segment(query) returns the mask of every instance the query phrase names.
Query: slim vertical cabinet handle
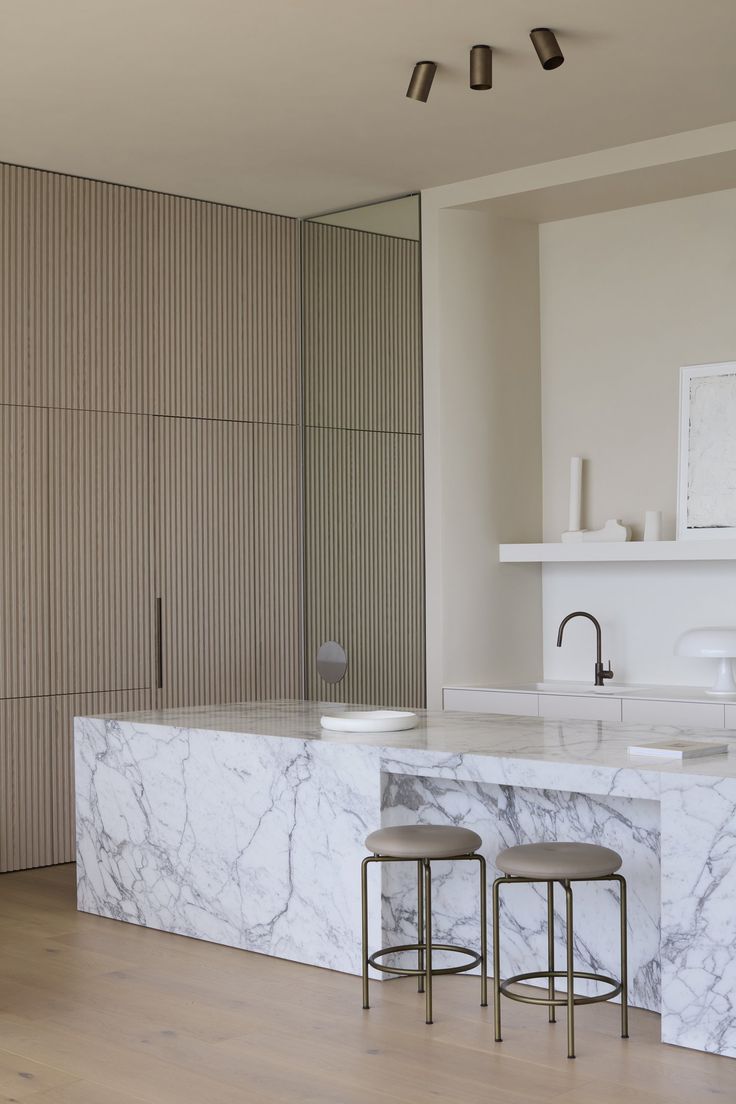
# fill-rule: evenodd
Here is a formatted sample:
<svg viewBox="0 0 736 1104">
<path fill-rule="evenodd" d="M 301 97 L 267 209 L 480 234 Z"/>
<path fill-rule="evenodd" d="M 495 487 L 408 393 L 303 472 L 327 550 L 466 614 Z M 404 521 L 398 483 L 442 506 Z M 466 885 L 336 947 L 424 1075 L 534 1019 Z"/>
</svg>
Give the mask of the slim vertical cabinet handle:
<svg viewBox="0 0 736 1104">
<path fill-rule="evenodd" d="M 161 597 L 157 597 L 156 602 L 156 689 L 163 689 L 163 643 L 162 638 L 163 634 L 162 615 L 162 601 Z"/>
</svg>

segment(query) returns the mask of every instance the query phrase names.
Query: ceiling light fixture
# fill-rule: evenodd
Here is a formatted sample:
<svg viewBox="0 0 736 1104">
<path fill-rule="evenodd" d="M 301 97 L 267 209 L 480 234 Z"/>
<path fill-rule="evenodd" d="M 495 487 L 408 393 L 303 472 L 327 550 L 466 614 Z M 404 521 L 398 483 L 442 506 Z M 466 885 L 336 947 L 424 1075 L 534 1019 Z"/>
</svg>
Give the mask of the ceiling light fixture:
<svg viewBox="0 0 736 1104">
<path fill-rule="evenodd" d="M 476 44 L 470 49 L 469 66 L 469 85 L 471 90 L 488 90 L 492 88 L 493 48 L 486 44 Z M 541 65 L 546 70 L 553 70 L 562 65 L 565 59 L 555 34 L 550 28 L 537 27 L 528 32 Z M 435 61 L 423 60 L 415 63 L 413 71 L 406 94 L 407 98 L 423 102 L 427 102 L 438 66 Z"/>
<path fill-rule="evenodd" d="M 474 45 L 470 52 L 470 75 L 469 82 L 471 90 L 488 90 L 492 88 L 492 48 L 487 45 Z"/>
<path fill-rule="evenodd" d="M 407 97 L 421 102 L 427 102 L 437 68 L 435 61 L 425 61 L 416 62 L 406 94 Z"/>
<path fill-rule="evenodd" d="M 542 66 L 546 70 L 554 70 L 564 63 L 564 56 L 553 31 L 547 28 L 535 28 L 530 33 L 530 37 Z"/>
</svg>

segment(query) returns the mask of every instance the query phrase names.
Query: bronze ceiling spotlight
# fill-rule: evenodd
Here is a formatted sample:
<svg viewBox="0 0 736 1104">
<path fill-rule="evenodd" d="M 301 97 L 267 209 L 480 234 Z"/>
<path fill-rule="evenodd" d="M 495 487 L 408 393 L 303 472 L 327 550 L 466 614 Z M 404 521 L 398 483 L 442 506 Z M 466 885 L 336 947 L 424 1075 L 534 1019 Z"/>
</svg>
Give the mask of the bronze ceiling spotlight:
<svg viewBox="0 0 736 1104">
<path fill-rule="evenodd" d="M 427 102 L 437 68 L 436 62 L 424 60 L 416 63 L 410 81 L 406 94 L 407 97 L 421 102 Z"/>
<path fill-rule="evenodd" d="M 492 88 L 492 48 L 487 45 L 474 45 L 470 52 L 470 71 L 469 82 L 471 90 L 488 90 Z"/>
<path fill-rule="evenodd" d="M 564 56 L 553 31 L 547 28 L 535 28 L 529 34 L 542 67 L 546 70 L 554 70 L 564 63 Z"/>
<path fill-rule="evenodd" d="M 475 44 L 470 51 L 469 83 L 472 90 L 488 90 L 492 88 L 492 48 L 486 44 Z M 562 65 L 565 59 L 554 32 L 548 28 L 536 28 L 530 31 L 530 38 L 542 66 L 546 70 L 553 70 Z M 422 102 L 427 102 L 437 68 L 437 62 L 425 60 L 415 64 L 409 85 L 406 93 L 406 97 Z"/>
</svg>

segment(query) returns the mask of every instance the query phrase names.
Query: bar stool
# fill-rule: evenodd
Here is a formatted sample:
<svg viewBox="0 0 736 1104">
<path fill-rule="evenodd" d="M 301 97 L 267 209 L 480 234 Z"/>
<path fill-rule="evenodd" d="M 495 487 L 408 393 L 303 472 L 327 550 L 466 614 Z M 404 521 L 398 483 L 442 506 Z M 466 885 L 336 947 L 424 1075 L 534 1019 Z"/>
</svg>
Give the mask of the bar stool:
<svg viewBox="0 0 736 1104">
<path fill-rule="evenodd" d="M 418 977 L 418 992 L 425 992 L 427 1025 L 432 1023 L 432 978 L 439 975 L 463 973 L 479 965 L 481 969 L 481 1006 L 487 1006 L 486 861 L 477 851 L 483 841 L 475 832 L 461 827 L 441 825 L 407 825 L 380 829 L 370 834 L 365 841 L 366 848 L 374 854 L 363 859 L 361 875 L 363 1009 L 369 1009 L 369 966 L 384 973 Z M 415 861 L 417 865 L 418 935 L 416 943 L 383 948 L 369 955 L 368 948 L 368 867 L 373 863 L 407 862 Z M 477 861 L 480 869 L 480 953 L 467 948 L 446 944 L 432 943 L 431 864 L 433 860 Z M 457 966 L 438 968 L 433 967 L 433 953 L 438 950 L 454 952 L 469 956 L 471 961 Z M 392 954 L 406 951 L 417 951 L 417 968 L 406 968 L 386 965 L 378 960 Z"/>
<path fill-rule="evenodd" d="M 523 1003 L 548 1006 L 550 1023 L 555 1022 L 555 1007 L 567 1006 L 568 1058 L 575 1058 L 574 1025 L 574 1006 L 609 1000 L 621 993 L 621 1036 L 628 1039 L 626 880 L 617 872 L 622 864 L 622 857 L 610 848 L 584 843 L 551 842 L 516 846 L 500 851 L 495 864 L 505 874 L 493 882 L 493 952 L 495 1041 L 501 1042 L 501 995 Z M 577 881 L 618 881 L 620 889 L 620 937 L 621 977 L 618 981 L 605 975 L 574 970 L 573 883 Z M 500 885 L 547 882 L 547 912 L 548 970 L 523 973 L 500 981 Z M 566 970 L 555 971 L 554 944 L 554 915 L 553 886 L 556 881 L 562 885 L 566 899 Z M 548 997 L 529 996 L 511 992 L 511 985 L 539 978 L 548 978 Z M 611 986 L 610 991 L 591 996 L 574 996 L 574 978 L 593 980 Z M 563 998 L 555 997 L 554 978 L 567 978 L 567 995 Z"/>
</svg>

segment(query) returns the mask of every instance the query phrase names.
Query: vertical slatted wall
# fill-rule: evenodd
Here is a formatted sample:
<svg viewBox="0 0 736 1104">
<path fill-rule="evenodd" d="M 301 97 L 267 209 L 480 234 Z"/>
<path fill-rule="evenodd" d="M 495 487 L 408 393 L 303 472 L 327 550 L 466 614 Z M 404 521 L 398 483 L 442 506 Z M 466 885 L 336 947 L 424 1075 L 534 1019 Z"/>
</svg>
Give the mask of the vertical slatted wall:
<svg viewBox="0 0 736 1104">
<path fill-rule="evenodd" d="M 299 420 L 297 226 L 294 220 L 231 207 L 0 164 L 0 253 L 3 268 L 0 289 L 0 403 L 295 424 Z"/>
<path fill-rule="evenodd" d="M 0 164 L 0 449 L 4 523 L 0 540 L 0 870 L 69 860 L 73 852 L 71 719 L 75 713 L 301 694 L 299 557 L 301 457 L 299 339 L 298 225 L 291 219 Z M 418 243 L 307 223 L 303 243 L 304 420 L 307 662 L 309 695 L 419 706 L 424 701 L 419 270 Z M 333 691 L 317 679 L 313 661 L 319 643 L 330 636 L 345 641 L 351 658 L 348 679 Z M 165 682 L 156 689 L 155 599 L 163 598 Z"/>
<path fill-rule="evenodd" d="M 298 696 L 300 689 L 300 635 L 299 600 L 300 544 L 298 528 L 299 431 L 297 427 L 171 418 L 155 420 L 157 482 L 154 514 L 156 559 L 156 590 L 162 597 L 163 649 L 163 687 L 157 695 L 158 705 L 169 706 Z"/>
<path fill-rule="evenodd" d="M 48 524 L 49 506 L 48 468 L 48 410 L 0 406 L 0 499 L 2 514 L 0 529 L 0 698 L 12 698 L 51 692 L 51 649 L 46 629 L 50 613 L 47 577 L 50 560 Z"/>
<path fill-rule="evenodd" d="M 425 701 L 423 494 L 422 484 L 420 251 L 419 242 L 310 222 L 303 227 L 305 439 L 306 613 L 306 675 L 310 698 L 421 708 Z M 344 681 L 332 686 L 319 677 L 315 661 L 319 645 L 330 638 L 342 643 L 348 653 L 348 670 Z"/>
<path fill-rule="evenodd" d="M 71 861 L 75 845 L 73 740 L 72 716 L 119 712 L 145 708 L 149 703 L 146 691 L 118 693 L 7 699 L 0 702 L 0 872 Z"/>
<path fill-rule="evenodd" d="M 143 689 L 150 686 L 152 593 L 150 574 L 151 540 L 149 419 L 143 416 L 72 410 L 49 410 L 49 512 L 46 520 L 51 553 L 47 576 L 50 614 L 44 633 L 52 648 L 50 667 L 52 692 L 67 694 Z"/>
<path fill-rule="evenodd" d="M 300 421 L 298 227 L 293 219 L 0 164 L 0 482 L 3 516 L 0 552 L 0 871 L 73 858 L 71 718 L 76 714 L 300 693 L 298 511 Z M 170 621 L 164 645 L 169 681 L 156 690 L 155 599 L 160 595 Z"/>
</svg>

